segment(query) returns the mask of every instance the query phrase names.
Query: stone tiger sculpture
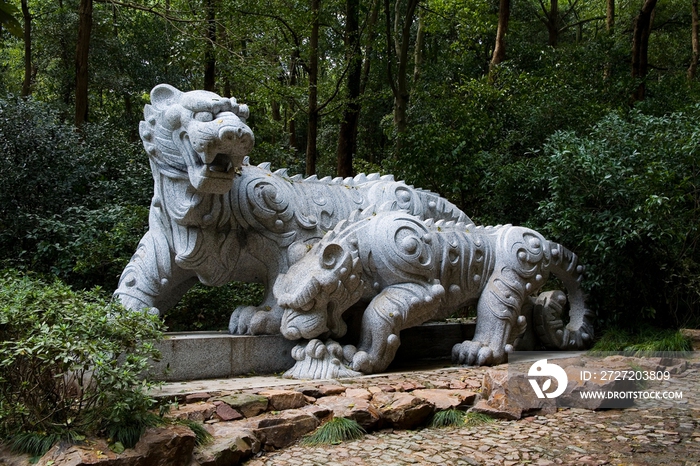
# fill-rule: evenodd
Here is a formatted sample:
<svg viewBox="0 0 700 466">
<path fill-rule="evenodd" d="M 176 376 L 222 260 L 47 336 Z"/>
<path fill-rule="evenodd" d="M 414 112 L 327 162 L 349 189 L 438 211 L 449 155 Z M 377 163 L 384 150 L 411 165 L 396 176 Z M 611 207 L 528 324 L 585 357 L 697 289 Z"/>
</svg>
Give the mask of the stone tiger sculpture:
<svg viewBox="0 0 700 466">
<path fill-rule="evenodd" d="M 298 378 L 342 377 L 383 371 L 393 359 L 399 344 L 400 330 L 445 317 L 458 308 L 475 304 L 477 312 L 475 336 L 472 340 L 455 345 L 452 357 L 457 363 L 487 365 L 503 363 L 527 324 L 521 308 L 535 300 L 533 319 L 539 337 L 547 346 L 563 349 L 582 348 L 591 342 L 593 335 L 592 312 L 586 308 L 580 284 L 583 267 L 578 264 L 577 256 L 559 244 L 548 241 L 534 230 L 509 225 L 485 227 L 459 222 L 424 220 L 394 207 L 356 211 L 349 220 L 342 222 L 278 279 L 273 291 L 284 309 L 281 332 L 290 339 L 314 339 L 307 344 L 298 345 L 292 352 L 298 363 L 285 375 Z M 361 299 L 371 300 L 363 315 L 358 347 L 342 346 L 331 340 L 322 343 L 318 338 L 341 337 L 345 332 L 342 313 Z M 564 327 L 561 317 L 567 298 L 561 291 L 547 292 L 533 298 L 546 282 L 551 271 L 567 288 L 570 305 L 570 323 Z"/>
<path fill-rule="evenodd" d="M 233 311 L 229 327 L 231 333 L 278 334 L 283 310 L 270 290 L 279 274 L 284 272 L 340 221 L 348 217 L 354 210 L 390 200 L 420 218 L 434 218 L 471 223 L 468 217 L 453 204 L 433 193 L 413 188 L 388 176 L 364 175 L 343 179 L 291 176 L 284 170 L 271 172 L 268 164 L 250 166 L 247 156 L 254 146 L 254 135 L 246 123 L 249 112 L 246 106 L 207 91 L 182 92 L 170 85 L 160 84 L 151 91 L 151 104 L 144 107 L 144 118 L 139 127 L 144 147 L 149 156 L 154 182 L 154 193 L 150 207 L 148 231 L 141 240 L 133 257 L 122 273 L 115 295 L 127 308 L 138 310 L 146 308 L 155 313 L 166 312 L 194 283 L 217 286 L 233 281 L 263 283 L 267 288 L 266 298 L 259 306 L 240 307 Z"/>
</svg>

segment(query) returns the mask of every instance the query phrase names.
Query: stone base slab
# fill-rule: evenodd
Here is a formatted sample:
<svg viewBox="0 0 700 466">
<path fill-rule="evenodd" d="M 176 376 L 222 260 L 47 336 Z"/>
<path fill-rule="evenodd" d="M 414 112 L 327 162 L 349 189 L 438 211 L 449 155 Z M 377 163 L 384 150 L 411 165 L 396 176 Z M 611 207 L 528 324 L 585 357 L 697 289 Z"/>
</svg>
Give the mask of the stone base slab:
<svg viewBox="0 0 700 466">
<path fill-rule="evenodd" d="M 292 367 L 295 362 L 291 356 L 291 350 L 298 342 L 288 340 L 280 335 L 262 335 L 258 336 L 238 335 L 231 335 L 225 332 L 183 332 L 167 333 L 165 339 L 157 344 L 162 356 L 160 361 L 155 362 L 149 374 L 155 380 L 170 382 L 193 380 L 228 378 L 254 374 L 271 374 L 283 372 Z M 401 346 L 391 367 L 401 367 L 420 360 L 450 359 L 452 346 L 472 337 L 475 324 L 439 323 L 426 325 L 404 330 L 401 334 Z"/>
</svg>

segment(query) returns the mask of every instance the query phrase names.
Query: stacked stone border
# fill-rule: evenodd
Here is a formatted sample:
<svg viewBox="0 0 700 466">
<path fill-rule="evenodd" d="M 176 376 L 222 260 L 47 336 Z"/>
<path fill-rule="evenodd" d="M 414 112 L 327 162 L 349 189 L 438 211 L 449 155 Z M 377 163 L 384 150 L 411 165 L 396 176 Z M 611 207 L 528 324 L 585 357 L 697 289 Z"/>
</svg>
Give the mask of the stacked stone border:
<svg viewBox="0 0 700 466">
<path fill-rule="evenodd" d="M 347 379 L 288 384 L 272 388 L 266 387 L 226 391 L 186 393 L 163 396 L 161 402 L 173 404 L 168 417 L 201 422 L 212 435 L 213 441 L 203 446 L 195 446 L 195 436 L 189 428 L 177 425 L 149 429 L 136 447 L 118 454 L 110 450 L 106 440 L 90 440 L 81 445 L 57 445 L 36 463 L 41 466 L 75 466 L 93 464 L 108 466 L 218 466 L 239 464 L 263 452 L 271 452 L 291 445 L 333 417 L 343 417 L 355 420 L 368 432 L 389 428 L 394 430 L 415 429 L 427 424 L 435 412 L 452 408 L 486 413 L 493 417 L 512 420 L 534 415 L 548 415 L 558 412 L 554 403 L 544 403 L 534 406 L 519 396 L 528 380 L 507 372 L 507 365 L 495 368 L 451 367 L 417 372 L 393 373 Z M 606 366 L 664 368 L 676 374 L 700 369 L 697 356 L 690 361 L 655 358 L 615 357 L 606 359 Z M 7 451 L 0 450 L 0 466 L 27 466 L 27 457 L 6 457 Z M 571 368 L 591 367 L 584 358 L 577 357 L 557 361 Z M 589 405 L 575 407 L 595 410 L 601 406 Z"/>
</svg>

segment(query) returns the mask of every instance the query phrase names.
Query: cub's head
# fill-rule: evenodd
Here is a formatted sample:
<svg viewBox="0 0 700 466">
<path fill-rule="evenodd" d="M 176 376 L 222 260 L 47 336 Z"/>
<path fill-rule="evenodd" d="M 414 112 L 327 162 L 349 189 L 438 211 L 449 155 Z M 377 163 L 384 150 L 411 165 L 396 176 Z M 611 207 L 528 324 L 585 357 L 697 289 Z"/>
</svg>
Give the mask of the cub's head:
<svg viewBox="0 0 700 466">
<path fill-rule="evenodd" d="M 281 333 L 287 338 L 293 340 L 301 338 L 312 339 L 320 336 L 329 331 L 332 336 L 341 337 L 346 333 L 347 327 L 341 316 L 345 310 L 360 299 L 363 283 L 361 276 L 362 266 L 358 257 L 353 252 L 354 247 L 346 248 L 334 243 L 326 244 L 321 243 L 315 245 L 307 254 L 292 266 L 286 274 L 279 275 L 273 287 L 273 292 L 280 306 L 285 309 L 282 320 Z"/>
<path fill-rule="evenodd" d="M 203 193 L 224 194 L 230 190 L 237 171 L 241 166 L 244 158 L 253 148 L 254 138 L 252 130 L 244 123 L 249 114 L 247 106 L 238 104 L 235 99 L 222 97 L 214 93 L 202 90 L 183 92 L 167 84 L 160 84 L 151 91 L 151 104 L 144 107 L 144 120 L 140 123 L 139 130 L 145 148 L 154 163 L 153 167 L 168 176 L 180 177 L 186 175 L 194 188 Z"/>
</svg>

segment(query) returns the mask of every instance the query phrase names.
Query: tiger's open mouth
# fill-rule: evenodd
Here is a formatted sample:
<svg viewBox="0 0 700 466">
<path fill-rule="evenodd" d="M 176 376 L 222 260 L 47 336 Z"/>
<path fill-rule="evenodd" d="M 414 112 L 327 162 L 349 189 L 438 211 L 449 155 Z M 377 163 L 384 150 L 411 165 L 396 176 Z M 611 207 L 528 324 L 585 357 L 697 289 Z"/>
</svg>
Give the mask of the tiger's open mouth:
<svg viewBox="0 0 700 466">
<path fill-rule="evenodd" d="M 218 153 L 210 164 L 205 164 L 209 172 L 224 173 L 228 174 L 233 169 L 233 164 L 229 155 L 224 153 Z"/>
<path fill-rule="evenodd" d="M 201 132 L 196 135 L 183 134 L 183 138 L 187 160 L 187 171 L 191 183 L 198 191 L 215 194 L 224 194 L 231 190 L 231 186 L 238 170 L 243 164 L 243 159 L 253 146 L 253 136 L 249 129 L 239 127 L 229 131 L 220 131 L 220 127 L 208 132 Z M 228 136 L 224 138 L 218 137 L 222 132 Z"/>
</svg>

